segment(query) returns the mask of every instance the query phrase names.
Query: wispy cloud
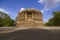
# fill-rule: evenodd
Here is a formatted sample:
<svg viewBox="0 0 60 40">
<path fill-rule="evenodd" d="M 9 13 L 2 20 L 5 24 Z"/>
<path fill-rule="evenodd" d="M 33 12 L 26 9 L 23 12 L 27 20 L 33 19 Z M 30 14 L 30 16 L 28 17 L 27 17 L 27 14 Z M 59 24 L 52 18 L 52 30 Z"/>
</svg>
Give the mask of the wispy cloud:
<svg viewBox="0 0 60 40">
<path fill-rule="evenodd" d="M 48 11 L 56 8 L 60 6 L 60 0 L 38 0 L 38 3 L 43 4 L 44 4 L 44 6 L 42 10 L 40 11 L 43 13 L 48 12 Z M 48 17 L 50 18 L 45 18 L 45 16 L 43 20 L 45 24 L 47 22 L 48 22 L 49 19 L 53 17 L 51 16 Z"/>
<path fill-rule="evenodd" d="M 56 8 L 58 4 L 59 6 L 60 4 L 60 0 L 39 0 L 38 2 L 42 4 L 44 4 L 44 8 L 43 8 L 42 12 L 47 11 L 53 8 Z"/>
<path fill-rule="evenodd" d="M 6 11 L 5 10 L 5 9 L 0 8 L 0 12 L 2 12 L 8 14 L 10 14 Z"/>
<path fill-rule="evenodd" d="M 21 8 L 20 11 L 26 10 L 25 9 L 25 8 Z"/>
</svg>

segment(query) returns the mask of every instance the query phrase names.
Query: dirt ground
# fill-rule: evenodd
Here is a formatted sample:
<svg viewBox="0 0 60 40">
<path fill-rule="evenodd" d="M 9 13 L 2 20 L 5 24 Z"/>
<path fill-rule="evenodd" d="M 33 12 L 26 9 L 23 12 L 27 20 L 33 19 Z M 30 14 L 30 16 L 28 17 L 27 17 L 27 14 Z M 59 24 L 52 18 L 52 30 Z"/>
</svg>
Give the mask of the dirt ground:
<svg viewBox="0 0 60 40">
<path fill-rule="evenodd" d="M 25 29 L 23 30 L 19 30 L 9 33 L 0 33 L 0 40 L 60 40 L 60 30 L 52 30 L 40 29 Z"/>
</svg>

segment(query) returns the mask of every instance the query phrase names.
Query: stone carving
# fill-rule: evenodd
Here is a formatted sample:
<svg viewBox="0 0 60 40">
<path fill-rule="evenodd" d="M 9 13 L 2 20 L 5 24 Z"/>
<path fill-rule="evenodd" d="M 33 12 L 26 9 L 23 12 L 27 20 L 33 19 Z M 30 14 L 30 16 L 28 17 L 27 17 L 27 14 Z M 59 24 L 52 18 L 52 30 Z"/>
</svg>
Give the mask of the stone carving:
<svg viewBox="0 0 60 40">
<path fill-rule="evenodd" d="M 39 10 L 35 9 L 26 9 L 18 13 L 17 20 L 16 18 L 17 25 L 15 26 L 20 27 L 32 27 L 43 26 L 44 24 L 43 23 L 42 14 Z"/>
</svg>

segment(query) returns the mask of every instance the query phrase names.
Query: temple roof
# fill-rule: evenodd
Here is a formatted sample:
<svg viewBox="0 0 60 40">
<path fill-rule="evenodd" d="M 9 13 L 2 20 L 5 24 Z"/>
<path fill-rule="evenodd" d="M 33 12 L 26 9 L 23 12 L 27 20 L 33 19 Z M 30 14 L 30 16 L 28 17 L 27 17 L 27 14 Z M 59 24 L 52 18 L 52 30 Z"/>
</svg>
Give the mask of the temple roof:
<svg viewBox="0 0 60 40">
<path fill-rule="evenodd" d="M 30 8 L 23 10 L 18 13 L 25 12 L 41 12 L 41 11 L 33 8 Z"/>
</svg>

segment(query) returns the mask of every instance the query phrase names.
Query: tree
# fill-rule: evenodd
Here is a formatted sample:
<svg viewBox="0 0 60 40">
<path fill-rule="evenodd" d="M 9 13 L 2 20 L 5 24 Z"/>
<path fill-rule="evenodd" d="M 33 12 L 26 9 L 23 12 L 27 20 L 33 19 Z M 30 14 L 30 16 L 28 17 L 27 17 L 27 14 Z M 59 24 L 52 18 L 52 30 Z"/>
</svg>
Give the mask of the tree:
<svg viewBox="0 0 60 40">
<path fill-rule="evenodd" d="M 15 21 L 9 18 L 4 18 L 3 21 L 4 26 L 12 26 L 14 22 Z"/>
<path fill-rule="evenodd" d="M 3 12 L 0 12 L 0 26 L 12 26 L 13 25 L 15 21 L 11 19 L 9 15 Z"/>
<path fill-rule="evenodd" d="M 50 26 L 60 26 L 60 12 L 53 12 L 53 18 L 50 19 L 49 22 L 45 23 L 45 25 Z"/>
<path fill-rule="evenodd" d="M 1 20 L 3 20 L 0 16 L 0 24 L 1 28 L 3 25 L 3 21 Z"/>
</svg>

